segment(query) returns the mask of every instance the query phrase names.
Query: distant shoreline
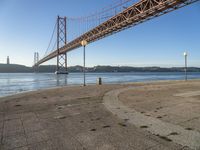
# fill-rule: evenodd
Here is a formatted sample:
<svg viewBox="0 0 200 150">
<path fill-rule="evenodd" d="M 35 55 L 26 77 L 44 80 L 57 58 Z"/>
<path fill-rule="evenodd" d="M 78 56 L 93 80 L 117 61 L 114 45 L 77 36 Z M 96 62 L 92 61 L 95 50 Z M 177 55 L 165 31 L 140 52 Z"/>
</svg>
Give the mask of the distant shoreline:
<svg viewBox="0 0 200 150">
<path fill-rule="evenodd" d="M 122 72 L 184 72 L 186 68 L 182 67 L 173 67 L 167 68 L 154 66 L 150 67 L 140 67 L 122 66 L 96 66 L 92 67 L 87 67 L 86 70 L 89 73 L 103 73 Z M 29 67 L 21 65 L 15 64 L 0 64 L 0 73 L 34 73 L 35 71 L 33 67 Z M 41 67 L 40 65 L 37 71 L 37 72 L 42 73 L 54 73 L 56 69 L 56 66 L 54 65 L 42 65 Z M 71 73 L 77 73 L 82 72 L 83 68 L 84 67 L 80 66 L 76 65 L 78 66 L 72 66 L 68 67 L 68 71 Z M 188 72 L 200 72 L 200 68 L 196 67 L 189 67 L 187 68 Z"/>
</svg>

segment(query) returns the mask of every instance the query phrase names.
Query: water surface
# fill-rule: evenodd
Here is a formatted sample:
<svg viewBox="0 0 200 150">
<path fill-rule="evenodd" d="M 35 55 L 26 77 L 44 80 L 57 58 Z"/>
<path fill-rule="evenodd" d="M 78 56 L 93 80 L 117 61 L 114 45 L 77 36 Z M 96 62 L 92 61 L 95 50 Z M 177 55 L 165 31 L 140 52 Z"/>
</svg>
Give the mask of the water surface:
<svg viewBox="0 0 200 150">
<path fill-rule="evenodd" d="M 67 75 L 56 75 L 52 73 L 0 73 L 0 97 L 14 94 L 22 92 L 36 90 L 40 89 L 51 88 L 59 86 L 72 85 L 79 85 L 83 83 L 83 74 L 81 73 L 71 73 Z M 102 77 L 103 83 L 118 83 L 139 82 L 144 81 L 165 80 L 183 80 L 184 78 L 184 73 L 179 72 L 161 73 L 155 72 L 157 73 L 147 72 L 133 72 L 129 73 L 87 73 L 86 76 L 86 83 L 89 84 L 95 84 L 98 77 Z M 200 72 L 196 73 L 188 73 L 188 78 L 191 79 L 200 79 Z"/>
</svg>

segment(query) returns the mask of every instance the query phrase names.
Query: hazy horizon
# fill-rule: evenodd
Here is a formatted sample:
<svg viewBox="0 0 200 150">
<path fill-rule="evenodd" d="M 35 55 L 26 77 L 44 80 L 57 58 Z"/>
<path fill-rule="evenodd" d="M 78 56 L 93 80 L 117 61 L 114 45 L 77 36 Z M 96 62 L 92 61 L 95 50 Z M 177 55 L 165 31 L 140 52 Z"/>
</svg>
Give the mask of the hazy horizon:
<svg viewBox="0 0 200 150">
<path fill-rule="evenodd" d="M 117 65 L 103 64 L 105 65 L 101 65 L 87 66 L 88 67 L 92 67 L 101 66 L 105 66 L 120 67 L 155 67 L 166 68 L 181 67 L 185 67 L 184 65 L 176 66 L 166 66 L 168 65 L 164 66 L 159 66 L 155 64 L 156 65 L 152 64 L 151 66 L 151 64 L 147 65 Z M 32 67 L 33 66 L 23 65 L 25 64 L 20 64 L 10 63 L 9 65 L 20 65 L 28 67 Z M 43 65 L 39 65 L 42 66 L 56 66 L 56 64 L 41 64 Z M 67 67 L 83 66 L 84 65 L 79 64 L 81 65 L 71 65 Z M 198 67 L 194 66 L 187 66 L 190 67 L 200 68 L 200 67 L 196 66 Z M 7 65 L 6 63 L 0 63 L 1 64 Z"/>
</svg>

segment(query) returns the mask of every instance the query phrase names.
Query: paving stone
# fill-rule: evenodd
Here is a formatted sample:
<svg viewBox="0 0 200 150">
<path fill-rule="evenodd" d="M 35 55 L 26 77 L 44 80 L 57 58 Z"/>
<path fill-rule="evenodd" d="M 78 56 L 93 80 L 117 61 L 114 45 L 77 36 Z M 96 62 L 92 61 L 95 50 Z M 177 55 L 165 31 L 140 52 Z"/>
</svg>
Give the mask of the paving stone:
<svg viewBox="0 0 200 150">
<path fill-rule="evenodd" d="M 27 144 L 25 135 L 21 134 L 22 135 L 16 135 L 4 138 L 3 139 L 2 144 L 3 150 L 13 149 L 16 148 L 26 146 Z"/>
<path fill-rule="evenodd" d="M 25 146 L 21 147 L 13 149 L 14 150 L 29 150 L 28 146 Z"/>
<path fill-rule="evenodd" d="M 173 114 L 174 115 L 168 114 L 166 114 L 168 115 L 159 119 L 164 121 L 167 122 L 174 124 L 178 124 L 182 122 L 185 122 L 187 119 L 183 117 Z M 165 109 L 164 111 L 166 111 Z"/>
<path fill-rule="evenodd" d="M 61 115 L 60 114 L 60 113 L 56 111 L 48 111 L 50 112 L 46 111 L 48 112 L 37 113 L 37 116 L 41 119 L 49 119 L 54 118 Z"/>
<path fill-rule="evenodd" d="M 131 109 L 126 105 L 123 104 L 119 99 L 119 94 L 124 92 L 127 91 L 133 90 L 136 88 L 134 87 L 129 87 L 127 88 L 119 89 L 111 91 L 104 96 L 104 102 L 106 107 L 112 112 L 122 119 L 129 118 L 129 122 L 137 127 L 146 126 L 146 130 L 153 134 L 158 135 L 162 139 L 167 141 L 176 143 L 183 146 L 187 146 L 193 149 L 198 149 L 200 145 L 200 133 L 198 132 L 190 132 L 186 131 L 183 127 L 175 125 L 176 124 L 171 124 L 167 122 L 162 121 L 159 119 L 148 116 L 140 112 L 139 112 L 132 108 Z M 173 132 L 179 133 L 175 136 L 173 135 L 169 135 Z M 188 108 L 188 106 L 184 104 L 184 107 L 179 110 L 185 111 L 182 109 L 184 108 Z M 196 112 L 192 113 L 191 114 L 192 115 L 197 116 Z M 120 110 L 115 109 L 118 107 L 122 107 L 121 108 Z M 173 113 L 178 111 L 175 109 L 173 109 Z M 186 118 L 190 116 L 191 117 L 188 113 L 186 117 Z M 177 108 L 181 108 L 179 104 Z M 142 138 L 145 139 L 145 138 L 146 137 Z M 126 111 L 127 113 L 124 112 Z M 148 140 L 143 140 L 146 141 Z"/>
<path fill-rule="evenodd" d="M 2 102 L 0 106 L 0 111 L 3 115 L 3 113 L 6 109 L 6 107 L 5 103 Z"/>
<path fill-rule="evenodd" d="M 46 129 L 46 134 L 52 139 L 58 137 L 66 135 L 67 136 L 71 136 L 70 132 L 68 131 L 70 130 L 68 130 L 62 126 L 61 125 L 57 126 L 57 127 L 53 129 L 54 128 L 51 128 L 47 130 Z"/>
<path fill-rule="evenodd" d="M 56 150 L 55 146 L 53 145 L 51 141 L 44 141 L 42 142 L 37 143 L 33 144 L 32 144 L 28 146 L 29 150 Z"/>
<path fill-rule="evenodd" d="M 135 148 L 131 146 L 130 143 L 125 140 L 125 138 L 121 138 L 121 136 L 109 132 L 105 133 L 101 131 L 95 130 L 97 131 L 93 131 L 81 133 L 77 135 L 76 136 L 76 137 L 80 143 L 86 147 L 86 149 L 90 150 L 95 149 L 112 149 L 119 150 L 121 149 L 126 150 Z"/>
<path fill-rule="evenodd" d="M 5 116 L 5 120 L 7 120 L 20 119 L 21 117 L 21 113 L 16 113 L 18 114 L 6 114 Z"/>
<path fill-rule="evenodd" d="M 11 119 L 13 120 L 9 120 L 5 121 L 3 131 L 3 135 L 4 137 L 17 135 L 18 134 L 23 134 L 24 132 L 23 126 L 20 119 Z"/>
<path fill-rule="evenodd" d="M 3 121 L 0 121 L 0 130 L 2 130 L 3 126 Z"/>
<path fill-rule="evenodd" d="M 41 122 L 33 122 L 29 123 L 23 123 L 24 128 L 26 133 L 33 132 L 41 130 L 44 130 L 46 128 L 42 127 L 43 126 L 39 123 Z"/>
<path fill-rule="evenodd" d="M 24 131 L 22 127 L 19 129 L 20 128 L 14 129 L 16 128 L 11 129 L 7 129 L 3 131 L 3 137 L 5 138 L 10 136 L 14 136 L 20 134 L 24 134 Z"/>
<path fill-rule="evenodd" d="M 59 136 L 61 137 L 58 137 L 54 138 L 52 142 L 54 146 L 55 150 L 73 150 L 71 149 L 78 150 L 85 150 L 87 149 L 83 147 L 80 143 L 80 142 L 71 137 Z"/>
<path fill-rule="evenodd" d="M 200 117 L 198 118 L 194 119 L 196 118 L 187 121 L 185 122 L 180 123 L 179 125 L 180 125 L 186 128 L 193 128 L 191 129 L 196 130 L 200 132 Z"/>
<path fill-rule="evenodd" d="M 44 91 L 39 94 L 36 93 L 32 94 L 30 93 L 23 97 L 18 97 L 15 103 L 16 98 L 14 97 L 11 102 L 6 103 L 4 113 L 0 113 L 0 125 L 5 120 L 5 125 L 3 129 L 4 133 L 2 144 L 0 142 L 0 150 L 43 150 L 41 149 L 48 150 L 150 150 L 190 150 L 188 149 L 176 144 L 174 141 L 168 142 L 158 136 L 153 135 L 145 129 L 130 124 L 130 118 L 120 119 L 105 108 L 102 99 L 104 92 L 112 89 L 116 89 L 116 85 L 111 85 L 111 88 L 107 86 L 97 86 L 77 87 L 72 88 L 72 90 L 67 88 L 60 88 L 60 90 Z M 149 92 L 145 98 L 143 94 L 137 94 L 139 95 L 143 95 L 140 100 L 144 102 L 142 103 L 137 102 L 139 107 L 145 109 L 145 100 L 147 99 L 149 107 L 146 108 L 152 112 L 153 112 L 155 107 L 159 106 L 158 102 L 164 101 L 163 104 L 166 108 L 159 109 L 157 113 L 149 113 L 155 117 L 159 113 L 165 115 L 166 110 L 170 112 L 172 105 L 179 105 L 179 102 L 182 102 L 186 99 L 178 98 L 176 102 L 171 101 L 167 102 L 166 100 L 171 96 L 166 92 L 162 93 L 164 96 L 156 100 L 156 94 L 163 92 L 158 87 L 154 92 L 148 91 L 148 86 L 145 92 Z M 187 104 L 192 103 L 191 108 L 187 106 L 183 107 L 180 104 L 180 108 L 188 108 L 187 113 L 195 109 L 195 113 L 190 113 L 196 115 L 200 109 L 197 107 L 199 104 L 191 98 Z M 184 121 L 184 115 L 175 116 L 175 112 L 181 112 L 175 109 L 171 115 L 176 117 L 166 117 L 169 121 L 174 120 L 178 122 Z M 189 88 L 183 92 L 191 90 L 188 85 L 183 88 Z M 194 128 L 198 128 L 198 120 L 195 124 Z M 13 107 L 17 104 L 22 104 L 18 107 Z M 138 105 L 132 105 L 134 109 Z M 187 114 L 187 120 L 191 115 Z M 124 112 L 125 116 L 130 115 Z M 177 91 L 172 89 L 170 92 Z M 168 87 L 173 88 L 174 85 Z M 154 88 L 152 84 L 150 88 Z M 47 99 L 42 98 L 47 96 Z M 0 100 L 0 107 L 2 106 Z M 138 86 L 134 86 L 135 89 Z"/>
<path fill-rule="evenodd" d="M 35 118 L 33 119 L 37 119 L 37 117 L 35 113 L 33 112 L 25 112 L 27 113 L 22 113 L 21 117 L 23 121 L 29 120 Z"/>
<path fill-rule="evenodd" d="M 60 129 L 61 125 L 57 119 L 51 118 L 49 119 L 40 119 L 40 123 L 42 127 L 49 130 L 50 131 L 56 131 L 53 129 L 57 129 L 55 130 Z"/>
<path fill-rule="evenodd" d="M 5 117 L 3 112 L 0 112 L 0 121 L 1 123 L 4 119 L 4 117 Z"/>
<path fill-rule="evenodd" d="M 48 136 L 46 131 L 44 130 L 39 130 L 41 131 L 31 132 L 26 134 L 27 136 L 27 140 L 28 144 L 35 144 L 40 142 L 47 141 L 49 138 L 49 136 Z"/>
<path fill-rule="evenodd" d="M 13 120 L 8 120 L 4 122 L 4 128 L 10 130 L 8 129 L 16 128 L 14 129 L 21 128 L 22 127 L 22 123 L 20 119 L 11 119 Z"/>
<path fill-rule="evenodd" d="M 154 146 L 148 149 L 149 150 L 179 150 L 177 148 L 173 149 L 174 148 L 164 146 L 159 144 L 159 145 Z"/>
<path fill-rule="evenodd" d="M 131 125 L 124 123 L 123 124 L 127 125 L 125 126 L 126 127 L 117 125 L 118 126 L 113 126 L 110 130 L 106 131 L 105 132 L 105 133 L 110 132 L 111 135 L 113 135 L 111 139 L 112 142 L 113 140 L 113 143 L 121 143 L 120 145 L 126 145 L 126 144 L 130 146 L 130 148 L 133 147 L 136 149 L 141 150 L 146 149 L 150 147 L 154 146 L 158 144 L 158 142 L 154 140 L 155 139 L 149 137 L 150 135 L 150 134 L 143 132 L 138 132 L 138 129 L 136 127 L 132 127 Z M 116 141 L 115 137 L 117 137 L 118 135 L 118 139 Z M 114 135 L 114 139 L 113 137 Z M 119 147 L 121 146 L 117 146 Z"/>
<path fill-rule="evenodd" d="M 23 124 L 26 124 L 24 125 L 29 124 L 33 124 L 39 122 L 39 119 L 36 117 L 31 117 L 29 118 L 25 118 L 27 119 L 23 118 L 22 120 Z"/>
<path fill-rule="evenodd" d="M 3 130 L 1 128 L 0 133 L 0 139 L 3 139 Z M 1 145 L 1 144 L 0 143 L 0 145 Z"/>
</svg>

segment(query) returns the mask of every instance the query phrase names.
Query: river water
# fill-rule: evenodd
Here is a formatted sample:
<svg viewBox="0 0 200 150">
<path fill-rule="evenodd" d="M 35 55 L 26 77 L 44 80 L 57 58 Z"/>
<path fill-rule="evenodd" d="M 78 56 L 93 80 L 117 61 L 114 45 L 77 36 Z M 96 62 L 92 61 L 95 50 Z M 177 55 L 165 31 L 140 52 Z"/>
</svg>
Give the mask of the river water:
<svg viewBox="0 0 200 150">
<path fill-rule="evenodd" d="M 71 73 L 67 75 L 56 75 L 52 73 L 0 73 L 0 97 L 11 95 L 22 92 L 35 90 L 55 87 L 59 86 L 72 85 L 81 85 L 83 82 L 83 74 L 81 73 Z M 166 80 L 183 80 L 184 78 L 184 73 L 179 72 L 157 73 L 159 72 L 154 73 L 150 72 L 132 72 L 130 73 L 87 73 L 86 76 L 86 83 L 89 84 L 95 84 L 97 80 L 97 78 L 101 77 L 104 84 L 105 83 L 118 83 L 139 82 L 145 81 Z M 188 73 L 188 78 L 191 79 L 200 79 L 200 72 L 196 72 L 198 73 Z"/>
</svg>

